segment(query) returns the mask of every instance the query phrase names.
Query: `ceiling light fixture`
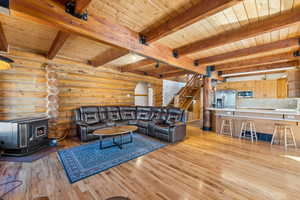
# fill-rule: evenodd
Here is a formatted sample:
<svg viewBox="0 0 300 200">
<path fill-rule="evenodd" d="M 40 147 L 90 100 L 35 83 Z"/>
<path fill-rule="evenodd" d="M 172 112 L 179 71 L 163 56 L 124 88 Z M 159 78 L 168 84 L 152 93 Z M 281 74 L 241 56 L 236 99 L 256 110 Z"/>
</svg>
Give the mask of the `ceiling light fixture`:
<svg viewBox="0 0 300 200">
<path fill-rule="evenodd" d="M 260 73 L 273 72 L 287 70 L 291 70 L 296 68 L 294 67 L 286 67 L 284 68 L 280 68 L 267 70 L 263 70 L 248 72 L 243 72 L 239 73 L 225 74 L 220 76 L 223 77 L 230 77 L 242 75 L 245 75 L 250 74 L 248 75 Z"/>
</svg>

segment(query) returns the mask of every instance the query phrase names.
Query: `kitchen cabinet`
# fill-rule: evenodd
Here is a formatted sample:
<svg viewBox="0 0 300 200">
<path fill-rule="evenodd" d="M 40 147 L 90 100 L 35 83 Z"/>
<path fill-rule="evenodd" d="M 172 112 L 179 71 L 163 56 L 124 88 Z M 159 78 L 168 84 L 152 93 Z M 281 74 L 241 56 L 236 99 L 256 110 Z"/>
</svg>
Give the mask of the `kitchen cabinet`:
<svg viewBox="0 0 300 200">
<path fill-rule="evenodd" d="M 255 84 L 255 89 L 254 94 L 255 98 L 277 98 L 277 80 L 264 80 L 260 81 L 256 81 Z"/>
<path fill-rule="evenodd" d="M 278 79 L 277 82 L 277 98 L 287 98 L 288 94 L 288 88 L 287 79 L 285 78 L 280 78 L 282 79 Z"/>
<path fill-rule="evenodd" d="M 217 90 L 232 89 L 232 90 L 241 91 L 253 91 L 254 95 L 254 98 L 283 98 L 287 97 L 287 83 L 286 79 L 280 79 L 276 80 L 269 80 L 245 81 L 231 82 L 227 82 L 221 83 L 217 85 Z"/>
</svg>

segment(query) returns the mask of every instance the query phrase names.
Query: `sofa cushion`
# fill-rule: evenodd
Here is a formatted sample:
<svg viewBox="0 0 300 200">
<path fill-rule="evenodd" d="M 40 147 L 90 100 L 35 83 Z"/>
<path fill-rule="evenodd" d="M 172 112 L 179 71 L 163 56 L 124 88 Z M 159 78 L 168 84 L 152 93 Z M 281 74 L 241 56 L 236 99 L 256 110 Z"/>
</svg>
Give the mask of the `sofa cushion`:
<svg viewBox="0 0 300 200">
<path fill-rule="evenodd" d="M 161 119 L 161 108 L 153 107 L 151 110 L 151 115 L 150 120 L 157 120 Z"/>
<path fill-rule="evenodd" d="M 138 107 L 137 110 L 137 119 L 140 120 L 150 120 L 151 116 L 151 108 L 149 107 Z"/>
<path fill-rule="evenodd" d="M 161 116 L 161 120 L 166 121 L 168 117 L 168 110 L 166 108 L 162 108 Z"/>
<path fill-rule="evenodd" d="M 87 132 L 92 132 L 98 129 L 101 129 L 107 127 L 105 123 L 98 123 L 96 124 L 95 124 L 87 126 Z"/>
<path fill-rule="evenodd" d="M 100 120 L 102 121 L 106 121 L 108 119 L 106 107 L 98 107 Z"/>
<path fill-rule="evenodd" d="M 108 120 L 111 120 L 116 121 L 121 120 L 120 114 L 119 112 L 119 108 L 117 107 L 107 107 L 107 112 Z"/>
<path fill-rule="evenodd" d="M 137 125 L 139 127 L 148 128 L 148 125 L 151 121 L 138 120 Z"/>
<path fill-rule="evenodd" d="M 173 124 L 181 121 L 182 115 L 182 111 L 179 109 L 171 108 L 173 109 L 169 109 L 168 111 L 168 115 L 166 121 L 169 124 Z"/>
<path fill-rule="evenodd" d="M 129 107 L 123 106 L 125 107 L 120 107 L 120 112 L 122 121 L 123 120 L 132 120 L 136 119 L 136 108 L 134 107 Z"/>
<path fill-rule="evenodd" d="M 155 131 L 157 131 L 164 134 L 169 134 L 169 126 L 166 124 L 158 124 L 160 125 L 155 125 Z"/>
<path fill-rule="evenodd" d="M 93 106 L 89 106 L 85 107 L 81 107 L 80 110 L 80 111 L 82 114 L 82 119 L 85 123 L 90 124 L 94 124 L 99 122 L 98 108 Z"/>
<path fill-rule="evenodd" d="M 88 124 L 94 124 L 99 122 L 99 120 L 98 113 L 85 113 L 83 114 L 84 118 L 84 122 L 86 122 Z"/>
</svg>

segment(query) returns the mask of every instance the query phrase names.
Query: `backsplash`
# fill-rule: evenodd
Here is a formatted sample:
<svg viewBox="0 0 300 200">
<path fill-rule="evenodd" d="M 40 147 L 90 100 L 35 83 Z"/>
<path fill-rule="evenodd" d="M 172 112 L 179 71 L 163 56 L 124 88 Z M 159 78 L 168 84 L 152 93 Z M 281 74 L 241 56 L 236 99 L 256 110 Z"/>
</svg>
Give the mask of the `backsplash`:
<svg viewBox="0 0 300 200">
<path fill-rule="evenodd" d="M 238 99 L 237 104 L 237 108 L 245 108 L 266 109 L 292 109 L 299 110 L 300 106 L 300 99 L 298 98 L 287 98 L 285 99 Z"/>
</svg>

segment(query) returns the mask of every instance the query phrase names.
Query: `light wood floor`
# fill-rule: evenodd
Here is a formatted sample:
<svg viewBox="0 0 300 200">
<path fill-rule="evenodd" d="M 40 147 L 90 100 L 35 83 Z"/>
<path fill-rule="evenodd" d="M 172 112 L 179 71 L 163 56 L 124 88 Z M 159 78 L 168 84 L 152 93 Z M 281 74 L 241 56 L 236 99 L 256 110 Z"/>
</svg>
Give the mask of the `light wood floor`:
<svg viewBox="0 0 300 200">
<path fill-rule="evenodd" d="M 56 152 L 33 163 L 0 163 L 0 183 L 11 176 L 24 181 L 24 185 L 5 198 L 11 200 L 29 200 L 45 196 L 51 199 L 72 200 L 82 200 L 86 199 L 101 200 L 114 196 L 123 195 L 135 200 L 159 199 L 166 200 L 181 200 L 234 199 L 242 200 L 247 199 L 259 200 L 270 199 L 275 200 L 282 199 L 296 200 L 300 199 L 300 151 L 292 150 L 285 152 L 283 148 L 277 146 L 270 148 L 269 144 L 261 142 L 252 145 L 247 141 L 221 136 L 211 133 L 202 133 L 197 127 L 188 127 L 188 139 L 181 143 L 164 148 L 106 171 L 102 173 L 88 178 L 71 185 L 68 181 L 64 171 L 57 158 Z M 66 146 L 77 145 L 71 141 L 65 141 Z"/>
</svg>

